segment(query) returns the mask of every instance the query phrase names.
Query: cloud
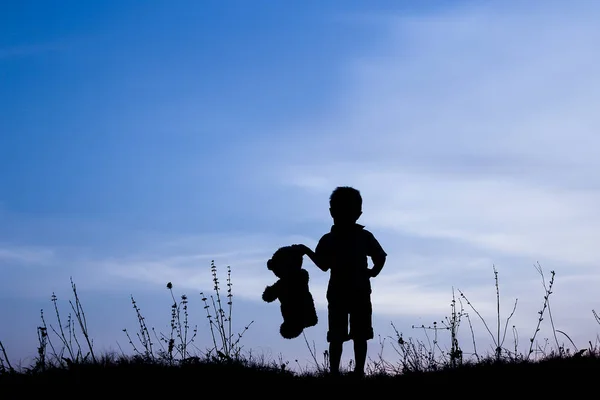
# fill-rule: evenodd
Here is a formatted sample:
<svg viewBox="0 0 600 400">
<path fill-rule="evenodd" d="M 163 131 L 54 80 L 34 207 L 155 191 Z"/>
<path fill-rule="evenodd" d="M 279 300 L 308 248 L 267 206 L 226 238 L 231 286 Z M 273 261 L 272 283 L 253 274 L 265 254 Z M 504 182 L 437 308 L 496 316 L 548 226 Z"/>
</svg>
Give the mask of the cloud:
<svg viewBox="0 0 600 400">
<path fill-rule="evenodd" d="M 566 276 L 590 273 L 597 257 L 594 239 L 600 234 L 600 217 L 596 211 L 599 195 L 598 160 L 594 152 L 600 141 L 595 132 L 600 120 L 593 106 L 600 100 L 600 74 L 595 67 L 600 58 L 592 49 L 600 37 L 595 25 L 596 9 L 558 8 L 541 9 L 525 7 L 518 11 L 483 7 L 454 9 L 431 15 L 376 18 L 387 30 L 387 36 L 367 55 L 359 55 L 340 70 L 348 82 L 324 119 L 310 121 L 247 147 L 244 175 L 248 191 L 253 187 L 270 195 L 260 197 L 260 208 L 288 232 L 301 221 L 326 230 L 330 222 L 326 202 L 332 188 L 342 183 L 359 187 L 366 201 L 363 222 L 383 241 L 390 256 L 385 270 L 386 280 L 377 283 L 374 300 L 383 314 L 395 315 L 437 314 L 446 307 L 452 286 L 463 286 L 478 294 L 476 287 L 488 287 L 491 266 L 496 263 L 510 278 L 506 285 L 518 284 L 518 270 L 529 269 L 536 260 Z M 209 262 L 215 258 L 220 268 L 232 265 L 239 295 L 253 300 L 271 278 L 263 263 L 278 246 L 300 241 L 313 246 L 320 234 L 294 238 L 254 227 L 254 232 L 182 237 L 169 244 L 140 246 L 117 256 L 92 256 L 87 265 L 110 276 L 162 285 L 175 280 L 190 288 L 210 288 Z M 327 276 L 314 274 L 315 292 L 324 292 Z"/>
<path fill-rule="evenodd" d="M 477 178 L 456 175 L 442 176 L 429 173 L 407 173 L 397 170 L 349 164 L 344 168 L 325 166 L 320 169 L 316 167 L 298 168 L 294 171 L 296 178 L 290 183 L 302 186 L 314 176 L 318 176 L 323 183 L 319 194 L 325 198 L 327 192 L 341 182 L 349 182 L 361 189 L 365 198 L 364 222 L 374 229 L 389 229 L 399 233 L 425 238 L 442 238 L 464 242 L 474 247 L 479 247 L 498 255 L 521 256 L 535 260 L 548 259 L 559 262 L 594 266 L 598 255 L 594 238 L 600 234 L 600 217 L 596 211 L 600 198 L 600 193 L 593 190 L 574 190 L 533 186 L 515 179 L 487 177 Z M 316 186 L 304 186 L 309 194 Z"/>
<path fill-rule="evenodd" d="M 348 82 L 322 120 L 313 120 L 247 145 L 242 182 L 261 191 L 256 207 L 282 228 L 275 232 L 257 225 L 244 232 L 177 236 L 122 247 L 118 255 L 98 248 L 94 253 L 58 252 L 53 248 L 0 248 L 0 259 L 29 263 L 50 261 L 57 268 L 39 277 L 22 271 L 21 279 L 31 290 L 48 289 L 48 276 L 75 270 L 92 285 L 106 289 L 134 283 L 162 287 L 169 281 L 183 290 L 211 291 L 210 261 L 214 259 L 223 285 L 226 265 L 231 265 L 234 296 L 259 302 L 263 287 L 275 279 L 264 264 L 277 247 L 295 242 L 313 246 L 330 223 L 327 207 L 328 194 L 337 185 L 352 184 L 360 189 L 365 199 L 363 222 L 380 239 L 390 256 L 380 278 L 373 281 L 373 300 L 376 317 L 429 322 L 449 314 L 453 288 L 461 289 L 486 320 L 493 321 L 496 309 L 492 264 L 500 271 L 503 318 L 510 312 L 515 298 L 520 298 L 513 322 L 526 333 L 534 330 L 544 293 L 533 264 L 539 260 L 546 271 L 557 270 L 556 292 L 551 299 L 556 325 L 581 343 L 598 329 L 590 311 L 595 306 L 599 276 L 595 271 L 600 230 L 598 158 L 600 117 L 595 108 L 600 102 L 600 57 L 596 49 L 600 34 L 597 28 L 598 6 L 575 3 L 544 3 L 545 9 L 521 5 L 519 9 L 477 7 L 454 9 L 435 15 L 388 17 L 375 19 L 386 27 L 387 36 L 369 55 L 360 55 L 339 70 Z M 316 303 L 323 311 L 327 276 L 312 268 L 307 260 Z M 280 233 L 301 230 L 311 223 L 311 233 L 297 236 Z M 486 331 L 471 313 L 477 332 L 485 337 Z"/>
<path fill-rule="evenodd" d="M 389 229 L 423 238 L 443 238 L 460 241 L 493 254 L 593 266 L 597 255 L 594 239 L 600 234 L 600 217 L 597 212 L 600 181 L 595 171 L 600 167 L 595 151 L 600 144 L 600 117 L 593 106 L 600 101 L 600 73 L 596 67 L 600 58 L 592 49 L 600 38 L 595 22 L 596 10 L 550 8 L 523 13 L 481 8 L 454 11 L 438 15 L 387 19 L 390 39 L 373 55 L 356 59 L 347 71 L 348 85 L 330 117 L 293 130 L 291 139 L 278 143 L 279 165 L 268 176 L 304 192 L 307 197 L 325 199 L 332 188 L 340 184 L 353 184 L 362 190 L 365 200 L 364 221 L 375 229 Z M 305 209 L 306 216 L 324 221 L 325 214 Z"/>
<path fill-rule="evenodd" d="M 262 302 L 261 296 L 265 286 L 277 279 L 266 267 L 266 262 L 279 247 L 295 243 L 307 242 L 311 240 L 298 235 L 280 236 L 265 234 L 232 234 L 210 234 L 176 238 L 162 245 L 156 245 L 152 251 L 142 247 L 126 257 L 101 258 L 92 260 L 87 264 L 92 268 L 102 270 L 108 276 L 135 282 L 144 282 L 162 286 L 169 282 L 182 289 L 208 292 L 212 292 L 214 283 L 210 265 L 214 262 L 221 289 L 226 290 L 227 269 L 231 266 L 231 279 L 234 294 L 250 300 Z"/>
<path fill-rule="evenodd" d="M 25 44 L 1 48 L 0 49 L 0 61 L 4 60 L 29 57 L 51 52 L 60 51 L 66 49 L 70 43 L 64 41 L 62 42 L 34 44 Z"/>
<path fill-rule="evenodd" d="M 382 236 L 390 255 L 384 278 L 374 289 L 375 311 L 390 316 L 439 315 L 448 304 L 453 286 L 462 288 L 484 316 L 494 319 L 495 297 L 491 267 L 495 263 L 502 274 L 503 312 L 509 313 L 515 298 L 521 299 L 513 321 L 533 330 L 544 293 L 533 264 L 539 260 L 546 271 L 557 270 L 557 294 L 553 301 L 556 318 L 572 328 L 581 327 L 581 337 L 597 330 L 590 312 L 595 303 L 597 252 L 596 238 L 600 236 L 600 214 L 596 211 L 600 198 L 600 163 L 595 150 L 600 147 L 600 116 L 595 109 L 600 100 L 600 56 L 593 50 L 600 39 L 596 22 L 600 9 L 590 2 L 545 2 L 514 7 L 486 6 L 455 8 L 436 14 L 383 17 L 366 20 L 387 26 L 387 36 L 370 54 L 358 56 L 341 70 L 347 84 L 325 118 L 293 127 L 268 147 L 272 162 L 261 174 L 264 181 L 276 182 L 306 199 L 306 207 L 296 208 L 297 216 L 322 225 L 328 224 L 327 199 L 334 186 L 351 185 L 360 189 L 365 200 L 362 221 L 378 236 Z M 257 155 L 266 143 L 257 142 Z"/>
<path fill-rule="evenodd" d="M 0 244 L 0 265 L 16 263 L 21 264 L 46 264 L 54 259 L 55 252 L 51 249 L 42 247 L 24 246 L 18 246 L 3 244 L 5 245 Z"/>
</svg>

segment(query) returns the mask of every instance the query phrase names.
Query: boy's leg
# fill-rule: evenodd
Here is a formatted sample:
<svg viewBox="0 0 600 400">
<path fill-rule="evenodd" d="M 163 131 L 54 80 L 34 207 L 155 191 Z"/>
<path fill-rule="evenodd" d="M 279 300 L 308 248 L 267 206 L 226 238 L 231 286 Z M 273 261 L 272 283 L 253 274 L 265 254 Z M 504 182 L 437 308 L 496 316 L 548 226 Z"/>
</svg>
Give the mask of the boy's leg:
<svg viewBox="0 0 600 400">
<path fill-rule="evenodd" d="M 330 342 L 329 346 L 330 368 L 330 372 L 335 375 L 338 375 L 340 366 L 342 352 L 343 350 L 343 342 L 335 340 Z"/>
<path fill-rule="evenodd" d="M 367 352 L 367 339 L 354 339 L 355 368 L 354 372 L 361 375 L 364 375 L 364 371 L 365 367 Z"/>
<path fill-rule="evenodd" d="M 348 338 L 348 313 L 344 306 L 331 301 L 328 305 L 328 325 L 327 340 L 329 343 L 329 354 L 330 372 L 333 374 L 339 374 L 341 358 L 343 350 L 343 344 Z"/>
<path fill-rule="evenodd" d="M 365 296 L 364 298 L 358 299 L 350 315 L 350 336 L 353 340 L 354 346 L 355 364 L 355 368 L 354 372 L 360 375 L 364 375 L 364 371 L 366 362 L 367 350 L 367 344 L 368 340 L 373 338 L 372 317 L 372 308 L 370 300 L 370 297 Z"/>
</svg>

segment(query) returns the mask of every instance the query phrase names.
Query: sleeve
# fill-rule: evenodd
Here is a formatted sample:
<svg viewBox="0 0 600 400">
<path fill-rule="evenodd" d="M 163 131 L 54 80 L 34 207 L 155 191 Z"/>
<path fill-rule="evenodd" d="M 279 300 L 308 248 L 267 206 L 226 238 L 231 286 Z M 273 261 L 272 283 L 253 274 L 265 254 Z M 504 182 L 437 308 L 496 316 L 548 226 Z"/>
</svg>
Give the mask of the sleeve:
<svg viewBox="0 0 600 400">
<path fill-rule="evenodd" d="M 378 241 L 371 232 L 365 231 L 366 235 L 367 255 L 374 259 L 381 259 L 387 257 L 387 254 L 382 247 Z"/>
</svg>

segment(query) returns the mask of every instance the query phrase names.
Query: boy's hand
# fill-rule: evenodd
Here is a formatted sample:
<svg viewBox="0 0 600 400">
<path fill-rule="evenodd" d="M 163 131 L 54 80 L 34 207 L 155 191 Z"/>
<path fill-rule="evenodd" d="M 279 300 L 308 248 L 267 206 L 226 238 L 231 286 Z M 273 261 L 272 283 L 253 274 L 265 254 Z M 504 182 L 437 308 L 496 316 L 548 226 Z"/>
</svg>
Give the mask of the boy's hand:
<svg viewBox="0 0 600 400">
<path fill-rule="evenodd" d="M 374 270 L 373 268 L 369 268 L 367 269 L 367 273 L 369 277 L 369 278 L 373 278 L 377 276 L 377 275 Z"/>
<path fill-rule="evenodd" d="M 297 250 L 303 255 L 304 255 L 308 254 L 310 249 L 305 245 L 303 244 L 293 244 L 291 247 Z"/>
</svg>

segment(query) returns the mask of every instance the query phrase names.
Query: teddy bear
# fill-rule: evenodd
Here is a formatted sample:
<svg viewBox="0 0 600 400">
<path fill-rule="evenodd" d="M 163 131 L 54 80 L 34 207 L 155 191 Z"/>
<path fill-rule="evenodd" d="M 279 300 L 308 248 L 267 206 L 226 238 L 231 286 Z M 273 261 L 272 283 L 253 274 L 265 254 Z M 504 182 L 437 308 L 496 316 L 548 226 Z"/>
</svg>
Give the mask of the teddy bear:
<svg viewBox="0 0 600 400">
<path fill-rule="evenodd" d="M 298 337 L 305 328 L 317 325 L 318 319 L 313 298 L 309 288 L 309 272 L 302 268 L 303 256 L 302 251 L 292 245 L 279 248 L 267 262 L 267 268 L 279 278 L 274 284 L 266 287 L 262 295 L 262 299 L 269 303 L 279 299 L 283 322 L 280 327 L 280 333 L 283 338 L 290 339 Z"/>
</svg>

